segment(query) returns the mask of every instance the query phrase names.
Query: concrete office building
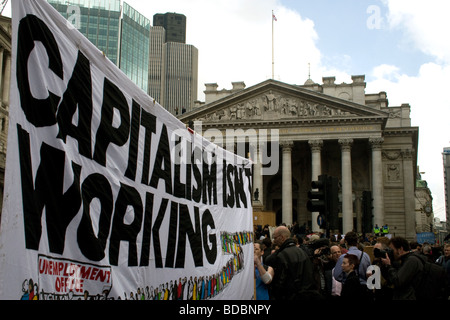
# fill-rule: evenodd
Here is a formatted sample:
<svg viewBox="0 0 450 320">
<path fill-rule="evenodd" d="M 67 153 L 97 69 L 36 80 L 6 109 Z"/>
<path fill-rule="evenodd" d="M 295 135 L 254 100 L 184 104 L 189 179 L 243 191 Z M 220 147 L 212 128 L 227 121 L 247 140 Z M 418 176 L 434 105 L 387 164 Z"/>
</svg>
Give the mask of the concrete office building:
<svg viewBox="0 0 450 320">
<path fill-rule="evenodd" d="M 165 35 L 167 31 L 161 26 L 153 26 L 150 30 L 150 39 L 148 85 L 148 94 L 174 115 L 183 113 L 192 109 L 195 101 L 197 100 L 198 80 L 198 50 L 194 46 L 176 42 L 165 42 Z"/>
<path fill-rule="evenodd" d="M 183 14 L 170 13 L 154 15 L 154 25 L 151 29 L 150 46 L 149 84 L 148 93 L 165 108 L 173 114 L 181 114 L 192 109 L 197 98 L 198 82 L 198 49 L 192 45 L 185 44 L 186 34 L 186 18 Z"/>
<path fill-rule="evenodd" d="M 161 85 L 161 97 L 160 104 L 173 114 L 181 114 L 192 109 L 193 103 L 197 100 L 198 66 L 198 50 L 194 46 L 173 42 L 166 42 L 163 47 L 163 57 Z"/>
<path fill-rule="evenodd" d="M 149 56 L 148 89 L 148 94 L 152 97 L 158 102 L 162 101 L 161 86 L 163 67 L 163 50 L 165 42 L 165 29 L 160 26 L 154 26 L 150 28 L 150 39 Z"/>
</svg>

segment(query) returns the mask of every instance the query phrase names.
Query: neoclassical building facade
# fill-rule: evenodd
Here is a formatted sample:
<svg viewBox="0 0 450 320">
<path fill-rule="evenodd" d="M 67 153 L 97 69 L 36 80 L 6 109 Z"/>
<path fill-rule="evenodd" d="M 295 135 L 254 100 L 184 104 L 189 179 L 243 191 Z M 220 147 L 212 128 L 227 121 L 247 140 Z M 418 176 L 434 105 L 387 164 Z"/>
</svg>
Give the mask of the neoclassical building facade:
<svg viewBox="0 0 450 320">
<path fill-rule="evenodd" d="M 6 159 L 9 111 L 9 100 L 11 76 L 11 39 L 12 31 L 11 18 L 3 16 L 0 16 L 0 99 L 1 103 L 0 108 L 0 193 L 1 197 L 0 204 L 0 211 L 1 213 L 4 185 L 4 178 Z"/>
<path fill-rule="evenodd" d="M 309 79 L 302 85 L 293 85 L 273 80 L 268 80 L 247 88 L 243 82 L 233 83 L 233 90 L 217 90 L 217 84 L 206 84 L 205 103 L 197 103 L 197 108 L 178 117 L 187 124 L 191 121 L 201 124 L 203 134 L 211 129 L 219 130 L 226 136 L 227 130 L 244 133 L 246 140 L 248 155 L 255 159 L 253 174 L 253 192 L 257 190 L 254 202 L 254 211 L 272 213 L 276 224 L 282 223 L 291 224 L 296 221 L 301 225 L 307 223 L 315 232 L 320 230 L 317 220 L 317 213 L 308 212 L 306 205 L 312 180 L 316 180 L 322 174 L 339 178 L 339 232 L 345 233 L 351 230 L 362 231 L 362 193 L 371 190 L 373 202 L 373 224 L 383 225 L 388 223 L 391 233 L 413 240 L 415 235 L 415 182 L 417 163 L 418 127 L 411 127 L 410 105 L 389 106 L 386 92 L 365 94 L 365 76 L 352 76 L 352 83 L 335 84 L 335 77 L 322 78 L 324 84 L 318 84 Z M 256 159 L 262 159 L 261 153 L 272 155 L 271 166 L 277 161 L 277 170 L 267 174 L 267 163 Z M 278 133 L 265 143 L 255 143 L 251 136 L 261 137 L 262 132 Z M 271 143 L 275 137 L 279 144 Z M 273 160 L 273 154 L 279 158 Z"/>
</svg>

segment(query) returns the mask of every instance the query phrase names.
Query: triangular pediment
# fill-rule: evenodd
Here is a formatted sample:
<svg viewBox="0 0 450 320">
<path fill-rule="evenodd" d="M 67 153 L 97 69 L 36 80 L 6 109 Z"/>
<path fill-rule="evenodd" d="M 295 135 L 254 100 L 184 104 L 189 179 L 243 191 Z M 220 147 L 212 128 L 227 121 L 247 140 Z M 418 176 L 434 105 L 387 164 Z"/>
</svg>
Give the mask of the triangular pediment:
<svg viewBox="0 0 450 320">
<path fill-rule="evenodd" d="M 190 120 L 203 121 L 209 123 L 222 123 L 240 121 L 247 122 L 274 121 L 294 121 L 335 120 L 351 118 L 387 118 L 388 114 L 379 110 L 363 105 L 323 94 L 297 86 L 271 80 L 266 81 L 205 105 L 179 117 L 184 123 Z"/>
</svg>

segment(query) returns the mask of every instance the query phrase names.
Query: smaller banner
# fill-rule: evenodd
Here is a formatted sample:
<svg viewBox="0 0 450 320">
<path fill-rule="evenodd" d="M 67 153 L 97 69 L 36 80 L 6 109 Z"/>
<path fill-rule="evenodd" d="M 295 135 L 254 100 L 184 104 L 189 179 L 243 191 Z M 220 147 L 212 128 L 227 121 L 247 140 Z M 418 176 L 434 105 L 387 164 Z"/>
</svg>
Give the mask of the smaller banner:
<svg viewBox="0 0 450 320">
<path fill-rule="evenodd" d="M 418 244 L 422 244 L 426 242 L 431 244 L 435 244 L 436 243 L 436 239 L 434 233 L 430 232 L 423 232 L 421 233 L 417 233 L 416 235 Z"/>
<path fill-rule="evenodd" d="M 41 297 L 47 300 L 52 300 L 54 292 L 58 295 L 68 295 L 72 293 L 78 295 L 89 295 L 90 292 L 109 292 L 112 286 L 112 280 L 111 267 L 83 263 L 79 262 L 39 255 L 39 275 L 38 279 L 39 283 Z"/>
</svg>

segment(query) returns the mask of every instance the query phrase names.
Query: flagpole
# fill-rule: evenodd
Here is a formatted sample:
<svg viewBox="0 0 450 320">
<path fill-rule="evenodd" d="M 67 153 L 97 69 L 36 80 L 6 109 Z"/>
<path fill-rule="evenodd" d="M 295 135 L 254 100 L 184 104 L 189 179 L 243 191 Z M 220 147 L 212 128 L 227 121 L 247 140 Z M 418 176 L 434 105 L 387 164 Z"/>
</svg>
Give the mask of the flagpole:
<svg viewBox="0 0 450 320">
<path fill-rule="evenodd" d="M 271 16 L 272 24 L 272 79 L 274 79 L 274 13 L 272 9 L 272 18 Z"/>
</svg>

